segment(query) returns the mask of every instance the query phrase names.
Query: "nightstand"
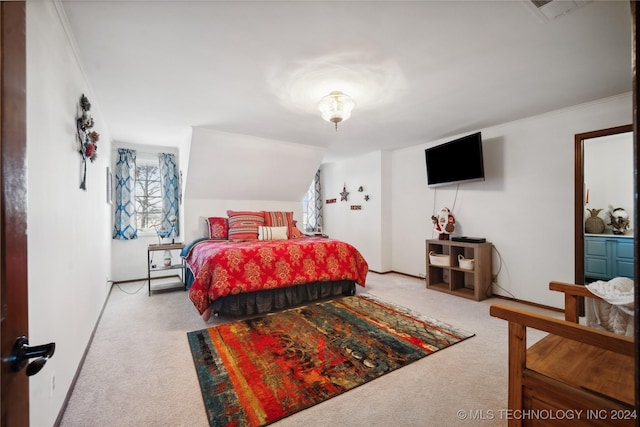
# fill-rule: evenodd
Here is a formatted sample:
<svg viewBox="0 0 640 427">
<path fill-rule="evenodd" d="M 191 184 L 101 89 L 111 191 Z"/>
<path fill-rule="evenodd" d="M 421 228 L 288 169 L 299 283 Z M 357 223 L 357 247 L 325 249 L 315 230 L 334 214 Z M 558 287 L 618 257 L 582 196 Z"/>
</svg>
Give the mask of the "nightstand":
<svg viewBox="0 0 640 427">
<path fill-rule="evenodd" d="M 166 244 L 149 244 L 147 250 L 148 284 L 148 289 L 149 297 L 151 294 L 151 281 L 157 279 L 178 276 L 176 275 L 151 276 L 152 272 L 176 270 L 180 270 L 180 280 L 179 285 L 186 291 L 185 271 L 186 267 L 184 260 L 180 256 L 180 252 L 184 247 L 184 243 L 168 243 Z M 163 252 L 166 251 L 172 256 L 165 261 L 164 257 L 152 265 L 153 252 Z M 178 251 L 177 255 L 180 261 L 178 264 L 174 262 L 172 251 Z"/>
<path fill-rule="evenodd" d="M 312 237 L 317 237 L 328 238 L 329 236 L 325 234 L 321 233 L 307 233 L 309 234 L 304 234 L 305 236 Z"/>
</svg>

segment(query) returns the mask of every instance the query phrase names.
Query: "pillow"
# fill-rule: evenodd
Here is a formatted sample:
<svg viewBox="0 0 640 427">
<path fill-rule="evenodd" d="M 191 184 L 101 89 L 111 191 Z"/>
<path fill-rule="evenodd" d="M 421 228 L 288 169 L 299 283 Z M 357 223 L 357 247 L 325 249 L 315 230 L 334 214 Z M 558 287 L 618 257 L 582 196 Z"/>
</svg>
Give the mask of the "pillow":
<svg viewBox="0 0 640 427">
<path fill-rule="evenodd" d="M 227 218 L 221 217 L 210 217 L 206 219 L 208 229 L 209 239 L 222 240 L 227 240 L 229 236 L 228 233 L 228 222 Z"/>
<path fill-rule="evenodd" d="M 303 236 L 303 234 L 297 227 L 297 221 L 293 219 L 292 224 L 292 225 L 289 229 L 289 238 L 291 239 L 298 238 Z"/>
<path fill-rule="evenodd" d="M 288 237 L 291 239 L 292 227 L 294 227 L 293 212 L 271 211 L 264 211 L 265 223 L 266 226 L 275 227 L 279 227 L 284 226 L 288 227 Z"/>
<path fill-rule="evenodd" d="M 228 237 L 230 241 L 235 241 L 258 240 L 258 227 L 265 225 L 264 215 L 263 212 L 239 211 L 235 211 L 227 210 L 229 228 Z"/>
<path fill-rule="evenodd" d="M 275 227 L 263 226 L 258 226 L 258 240 L 284 240 L 288 239 L 288 226 Z"/>
</svg>

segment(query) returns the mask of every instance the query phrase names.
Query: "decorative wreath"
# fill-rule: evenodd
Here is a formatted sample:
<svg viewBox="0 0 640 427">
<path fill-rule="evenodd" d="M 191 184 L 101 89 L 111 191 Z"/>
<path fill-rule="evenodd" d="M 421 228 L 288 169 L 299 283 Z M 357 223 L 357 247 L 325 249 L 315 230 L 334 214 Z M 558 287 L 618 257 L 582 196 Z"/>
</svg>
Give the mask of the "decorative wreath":
<svg viewBox="0 0 640 427">
<path fill-rule="evenodd" d="M 80 99 L 80 104 L 81 112 L 80 116 L 76 119 L 77 135 L 80 146 L 79 151 L 82 157 L 83 166 L 82 179 L 80 186 L 81 189 L 86 190 L 86 160 L 88 159 L 93 163 L 97 157 L 97 151 L 98 147 L 97 143 L 100 135 L 96 132 L 92 130 L 94 123 L 93 119 L 90 113 L 91 105 L 87 97 L 83 94 Z"/>
<path fill-rule="evenodd" d="M 85 160 L 87 157 L 92 163 L 97 157 L 97 144 L 100 135 L 96 132 L 92 130 L 94 123 L 93 119 L 90 113 L 91 105 L 87 97 L 83 94 L 80 99 L 81 115 L 77 119 L 77 130 L 80 147 L 79 151 Z"/>
</svg>

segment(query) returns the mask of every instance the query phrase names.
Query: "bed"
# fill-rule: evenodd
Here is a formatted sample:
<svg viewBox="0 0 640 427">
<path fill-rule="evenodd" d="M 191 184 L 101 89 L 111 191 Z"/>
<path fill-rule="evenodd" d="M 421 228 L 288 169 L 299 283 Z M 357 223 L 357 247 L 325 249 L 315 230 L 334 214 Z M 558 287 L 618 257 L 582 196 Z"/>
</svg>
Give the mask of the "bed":
<svg viewBox="0 0 640 427">
<path fill-rule="evenodd" d="M 294 238 L 272 239 L 268 240 L 250 239 L 234 240 L 210 238 L 197 239 L 186 247 L 182 254 L 189 273 L 189 298 L 204 320 L 208 320 L 210 315 L 226 314 L 239 315 L 261 313 L 296 305 L 305 302 L 337 295 L 355 293 L 355 285 L 365 286 L 368 265 L 358 250 L 348 243 L 331 238 L 303 236 Z"/>
</svg>

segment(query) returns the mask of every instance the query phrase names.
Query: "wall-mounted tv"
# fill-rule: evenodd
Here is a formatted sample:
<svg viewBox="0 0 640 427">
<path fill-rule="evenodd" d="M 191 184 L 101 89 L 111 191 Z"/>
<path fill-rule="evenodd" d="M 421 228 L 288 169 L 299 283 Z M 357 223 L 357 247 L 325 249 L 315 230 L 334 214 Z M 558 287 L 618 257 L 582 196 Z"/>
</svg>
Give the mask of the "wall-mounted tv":
<svg viewBox="0 0 640 427">
<path fill-rule="evenodd" d="M 426 149 L 425 152 L 427 179 L 427 186 L 434 187 L 484 180 L 484 170 L 481 131 L 467 136 Z"/>
</svg>

